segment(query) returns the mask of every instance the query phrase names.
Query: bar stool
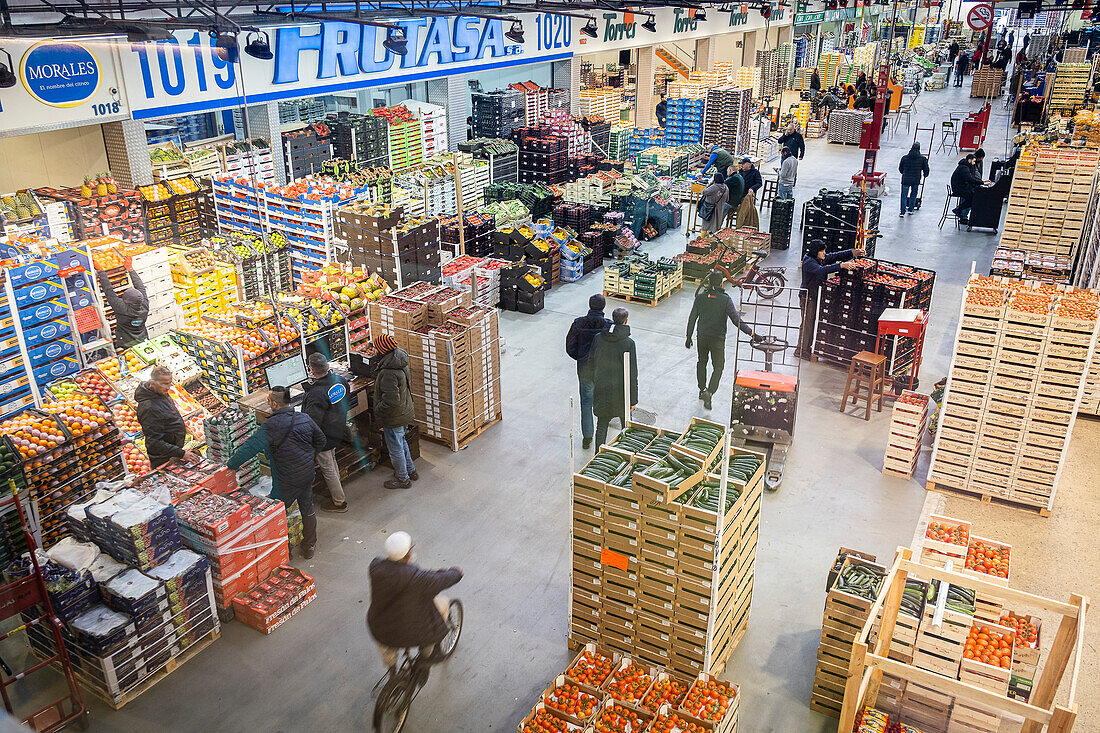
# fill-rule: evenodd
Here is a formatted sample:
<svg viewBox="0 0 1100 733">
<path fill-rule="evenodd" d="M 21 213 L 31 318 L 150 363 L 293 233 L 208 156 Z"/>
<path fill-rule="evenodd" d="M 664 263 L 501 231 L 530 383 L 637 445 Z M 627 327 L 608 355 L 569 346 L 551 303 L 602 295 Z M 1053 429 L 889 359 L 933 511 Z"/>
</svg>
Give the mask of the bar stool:
<svg viewBox="0 0 1100 733">
<path fill-rule="evenodd" d="M 959 228 L 961 223 L 958 216 L 954 213 L 954 209 L 961 203 L 961 197 L 952 193 L 950 184 L 946 184 L 946 197 L 943 212 L 938 226 L 941 229 L 948 216 L 954 220 L 955 228 Z M 956 201 L 955 207 L 951 206 L 952 200 Z"/>
<path fill-rule="evenodd" d="M 939 147 L 939 151 L 943 151 L 958 150 L 958 129 L 956 120 L 950 119 L 941 122 L 941 141 Z"/>
<path fill-rule="evenodd" d="M 861 398 L 866 400 L 865 420 L 870 420 L 871 406 L 877 397 L 877 411 L 882 412 L 886 374 L 886 356 L 867 351 L 861 351 L 851 358 L 841 409 L 841 413 L 845 411 L 850 396 L 855 406 Z M 866 386 L 866 394 L 861 392 Z"/>
</svg>

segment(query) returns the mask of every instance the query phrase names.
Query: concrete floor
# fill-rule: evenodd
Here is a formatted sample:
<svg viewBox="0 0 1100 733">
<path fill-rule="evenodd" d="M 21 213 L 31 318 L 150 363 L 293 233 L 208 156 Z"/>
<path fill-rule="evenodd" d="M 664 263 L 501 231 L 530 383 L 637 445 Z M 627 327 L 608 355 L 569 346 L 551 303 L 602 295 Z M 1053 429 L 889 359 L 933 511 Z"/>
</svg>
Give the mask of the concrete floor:
<svg viewBox="0 0 1100 733">
<path fill-rule="evenodd" d="M 424 445 L 419 482 L 407 493 L 382 490 L 383 474 L 370 474 L 348 486 L 351 512 L 320 517 L 318 555 L 303 566 L 318 581 L 317 601 L 268 638 L 237 622 L 224 626 L 222 639 L 121 712 L 93 702 L 94 731 L 177 730 L 365 731 L 382 665 L 363 625 L 368 593 L 367 566 L 389 532 L 401 529 L 413 533 L 421 565 L 462 565 L 467 576 L 454 592 L 466 605 L 466 625 L 458 653 L 437 669 L 411 714 L 408 730 L 418 733 L 512 730 L 567 661 L 570 450 L 576 450 L 578 466 L 589 453 L 570 443 L 570 400 L 577 394 L 573 362 L 563 353 L 564 336 L 572 319 L 585 311 L 588 296 L 603 287 L 599 273 L 549 293 L 546 310 L 536 316 L 502 313 L 504 420 L 456 455 L 436 445 Z M 828 566 L 841 545 L 872 552 L 888 561 L 897 545 L 908 545 L 926 497 L 922 482 L 883 477 L 880 470 L 889 413 L 875 414 L 869 422 L 838 412 L 843 373 L 829 365 L 805 364 L 795 442 L 781 491 L 764 499 L 753 605 L 748 633 L 728 664 L 725 677 L 741 684 L 740 731 L 835 731 L 836 722 L 808 709 Z M 949 362 L 961 292 L 973 261 L 986 270 L 998 237 L 987 233 L 936 229 L 944 188 L 958 156 L 933 154 L 925 209 L 913 218 L 897 219 L 896 166 L 914 137 L 903 129 L 886 139 L 878 167 L 889 172 L 895 190 L 885 199 L 879 257 L 934 268 L 938 273 L 922 377 L 926 389 L 944 374 Z M 631 307 L 631 324 L 641 363 L 641 404 L 658 412 L 658 425 L 676 427 L 703 411 L 695 393 L 694 354 L 682 345 L 693 289 L 679 293 L 655 308 Z M 1087 548 L 1097 513 L 1078 510 L 1064 486 L 1059 512 L 1049 521 L 1007 512 L 1004 532 L 991 527 L 987 534 L 1015 543 L 1023 536 L 1052 554 L 1062 548 L 1059 531 L 1073 532 L 1074 547 Z M 821 187 L 838 187 L 862 166 L 862 150 L 813 140 L 802 163 L 796 195 L 800 203 Z M 979 106 L 959 88 L 921 95 L 913 121 L 927 125 Z M 1004 153 L 1006 118 L 998 102 L 986 147 L 991 158 Z M 798 285 L 798 235 L 791 251 L 774 253 L 768 264 L 786 265 L 793 284 Z M 684 251 L 682 229 L 647 247 L 656 256 Z M 728 371 L 711 416 L 728 416 L 731 378 Z M 1062 483 L 1085 482 L 1082 451 L 1076 450 L 1078 465 Z M 951 514 L 983 516 L 990 508 L 950 506 Z M 1096 442 L 1096 424 L 1079 427 Z M 1080 579 L 1095 589 L 1096 573 Z"/>
</svg>

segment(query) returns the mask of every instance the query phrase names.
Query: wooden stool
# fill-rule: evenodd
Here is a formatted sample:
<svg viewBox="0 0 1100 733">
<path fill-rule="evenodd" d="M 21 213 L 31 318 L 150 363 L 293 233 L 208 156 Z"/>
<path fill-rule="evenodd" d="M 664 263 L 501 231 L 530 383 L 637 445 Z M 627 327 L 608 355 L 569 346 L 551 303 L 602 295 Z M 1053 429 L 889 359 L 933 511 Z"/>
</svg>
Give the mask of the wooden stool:
<svg viewBox="0 0 1100 733">
<path fill-rule="evenodd" d="M 866 407 L 865 420 L 869 420 L 872 402 L 877 398 L 877 411 L 881 413 L 884 395 L 886 357 L 873 352 L 863 351 L 853 356 L 849 369 L 841 408 L 841 412 L 845 411 L 850 396 L 854 405 L 858 405 L 858 399 L 866 399 Z M 862 395 L 861 390 L 866 385 L 866 393 Z"/>
</svg>

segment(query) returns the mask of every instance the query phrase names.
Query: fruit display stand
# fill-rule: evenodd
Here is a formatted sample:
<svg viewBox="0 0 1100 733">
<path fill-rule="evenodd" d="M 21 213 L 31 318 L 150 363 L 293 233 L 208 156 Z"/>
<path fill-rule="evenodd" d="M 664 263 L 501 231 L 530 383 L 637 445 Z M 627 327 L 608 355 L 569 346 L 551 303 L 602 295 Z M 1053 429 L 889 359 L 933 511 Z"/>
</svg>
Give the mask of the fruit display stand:
<svg viewBox="0 0 1100 733">
<path fill-rule="evenodd" d="M 516 733 L 537 733 L 582 731 L 599 731 L 603 733 L 688 733 L 734 733 L 737 729 L 740 694 L 739 686 L 731 682 L 718 680 L 706 673 L 685 676 L 590 643 L 584 646 L 564 672 L 553 679 L 531 711 L 518 724 Z"/>
<path fill-rule="evenodd" d="M 184 323 L 197 319 L 208 313 L 227 307 L 237 299 L 235 267 L 216 261 L 211 253 L 204 248 L 182 249 L 173 248 L 169 261 L 175 301 L 179 308 Z"/>
<path fill-rule="evenodd" d="M 926 395 L 910 391 L 904 390 L 893 406 L 886 450 L 882 469 L 884 473 L 891 473 L 907 479 L 912 477 L 921 449 L 930 414 L 929 407 L 930 398 Z"/>
<path fill-rule="evenodd" d="M 1081 666 L 1088 599 L 1075 594 L 1063 602 L 992 583 L 963 573 L 914 563 L 910 549 L 899 548 L 869 615 L 852 646 L 852 658 L 848 668 L 838 733 L 851 732 L 860 710 L 880 698 L 884 675 L 889 675 L 905 686 L 899 718 L 904 723 L 940 730 L 990 732 L 999 730 L 1001 719 L 1009 716 L 1024 720 L 1022 733 L 1038 733 L 1042 730 L 1071 730 L 1077 715 L 1076 684 Z M 1057 620 L 1056 636 L 1027 703 L 1008 696 L 1009 685 L 1001 684 L 1014 662 L 1015 629 L 1009 627 L 999 631 L 992 625 L 978 622 L 979 635 L 1005 634 L 1007 645 L 998 647 L 998 667 L 960 656 L 960 664 L 951 669 L 931 671 L 889 658 L 895 626 L 906 582 L 910 576 L 984 593 L 998 593 L 1010 604 L 1033 608 Z M 924 621 L 934 628 L 934 620 L 945 614 L 945 598 L 927 607 Z M 881 613 L 881 632 L 872 640 L 873 623 Z M 962 646 L 970 636 L 970 628 L 964 627 Z M 1065 704 L 1055 704 L 1056 697 L 1065 700 Z M 977 640 L 968 649 L 981 646 Z"/>
<path fill-rule="evenodd" d="M 1021 154 L 1014 173 L 1000 246 L 1009 249 L 1074 257 L 1084 229 L 1087 210 L 1096 190 L 1095 175 L 1100 156 L 1096 148 L 1055 147 L 1033 142 L 1027 144 Z"/>
<path fill-rule="evenodd" d="M 377 206 L 372 204 L 356 203 L 339 208 L 336 214 L 336 238 L 348 248 L 348 257 L 351 264 L 379 274 L 385 281 L 399 288 L 418 281 L 436 282 L 440 276 L 440 245 L 441 239 L 439 219 L 407 215 L 402 207 Z"/>
<path fill-rule="evenodd" d="M 111 186 L 101 185 L 92 190 L 77 188 L 64 189 L 42 188 L 36 190 L 39 197 L 64 203 L 68 209 L 68 216 L 73 225 L 75 239 L 88 239 L 104 236 L 113 236 L 127 243 L 142 243 L 147 239 L 141 197 L 137 191 L 122 189 L 113 184 Z M 114 187 L 117 191 L 109 192 L 109 187 Z"/>
<path fill-rule="evenodd" d="M 961 307 L 952 362 L 944 395 L 928 479 L 929 490 L 955 491 L 1038 510 L 1044 517 L 1052 509 L 1058 483 L 1095 346 L 1097 331 L 1097 292 L 971 275 Z"/>
<path fill-rule="evenodd" d="M 573 476 L 572 548 L 570 643 L 575 647 L 591 641 L 692 677 L 700 672 L 718 674 L 746 631 L 753 584 L 760 502 L 763 490 L 764 456 L 752 450 L 727 447 L 725 427 L 695 418 L 683 434 L 632 424 Z M 724 499 L 724 521 L 718 522 L 718 508 Z"/>
<path fill-rule="evenodd" d="M 1089 87 L 1092 68 L 1092 63 L 1059 63 L 1056 67 L 1053 85 L 1050 94 L 1048 104 L 1049 109 L 1071 112 L 1081 108 L 1084 104 Z"/>
</svg>

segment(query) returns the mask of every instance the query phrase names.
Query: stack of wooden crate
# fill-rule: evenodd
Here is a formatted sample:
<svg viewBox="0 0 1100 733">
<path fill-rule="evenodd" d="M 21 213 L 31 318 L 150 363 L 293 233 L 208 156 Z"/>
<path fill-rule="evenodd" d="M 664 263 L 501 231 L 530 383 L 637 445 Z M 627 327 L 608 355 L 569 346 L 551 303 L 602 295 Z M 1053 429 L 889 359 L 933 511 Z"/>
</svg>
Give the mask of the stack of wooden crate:
<svg viewBox="0 0 1100 733">
<path fill-rule="evenodd" d="M 837 585 L 846 568 L 854 564 L 874 569 L 885 575 L 886 569 L 876 563 L 848 554 L 827 595 L 823 618 L 821 640 L 818 648 L 814 682 L 810 702 L 810 708 L 827 715 L 838 717 L 843 703 L 846 681 L 852 653 L 852 645 L 868 618 L 873 601 L 838 589 Z"/>
<path fill-rule="evenodd" d="M 629 424 L 632 429 L 599 452 L 573 479 L 573 559 L 570 644 L 597 642 L 613 650 L 690 675 L 720 671 L 746 630 L 752 591 L 765 458 L 761 452 L 730 447 L 730 459 L 756 466 L 747 479 L 729 477 L 721 540 L 718 538 L 718 513 L 707 507 L 702 495 L 718 484 L 724 439 L 706 456 L 683 445 L 680 434 Z M 646 469 L 668 457 L 702 467 L 673 486 L 645 475 Z M 615 477 L 607 481 L 594 477 L 592 467 L 609 460 L 619 465 Z M 626 437 L 648 429 L 651 436 L 638 443 L 628 443 Z M 691 422 L 725 428 L 696 418 Z"/>
<path fill-rule="evenodd" d="M 884 457 L 883 472 L 895 474 L 907 479 L 912 477 L 921 448 L 929 416 L 929 396 L 911 391 L 905 390 L 893 406 L 888 442 Z"/>
<path fill-rule="evenodd" d="M 949 374 L 929 477 L 929 488 L 953 489 L 1009 501 L 1048 513 L 1051 508 L 1078 405 L 1081 399 L 1096 339 L 1097 323 L 1097 292 L 976 276 L 968 283 L 959 321 L 954 360 Z"/>
<path fill-rule="evenodd" d="M 971 97 L 990 98 L 997 98 L 1001 94 L 1005 76 L 1004 70 L 998 69 L 986 65 L 975 71 L 972 77 Z"/>
<path fill-rule="evenodd" d="M 1095 174 L 1100 157 L 1097 149 L 1054 147 L 1031 142 L 1026 146 L 1020 157 L 1014 174 L 1000 246 L 1013 249 L 1073 257 L 1083 232 L 1087 209 L 1095 188 Z"/>
<path fill-rule="evenodd" d="M 1049 101 L 1049 107 L 1054 110 L 1072 111 L 1081 108 L 1084 104 L 1086 94 L 1088 90 L 1091 73 L 1091 62 L 1082 63 L 1062 63 L 1057 65 L 1054 83 Z"/>
</svg>

